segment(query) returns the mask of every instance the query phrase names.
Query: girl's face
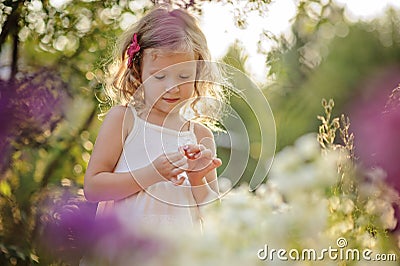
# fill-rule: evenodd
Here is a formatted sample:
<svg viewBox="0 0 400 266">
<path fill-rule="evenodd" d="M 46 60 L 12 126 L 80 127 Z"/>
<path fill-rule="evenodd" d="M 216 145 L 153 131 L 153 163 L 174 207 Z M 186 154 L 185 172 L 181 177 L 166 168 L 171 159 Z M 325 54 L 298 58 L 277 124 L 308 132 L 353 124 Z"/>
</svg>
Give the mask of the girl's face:
<svg viewBox="0 0 400 266">
<path fill-rule="evenodd" d="M 145 51 L 142 63 L 142 71 L 141 78 L 143 83 L 145 104 L 153 110 L 154 109 L 167 114 L 171 112 L 179 112 L 179 108 L 174 108 L 177 106 L 185 102 L 194 96 L 194 83 L 196 75 L 196 61 L 193 53 L 158 53 Z"/>
</svg>

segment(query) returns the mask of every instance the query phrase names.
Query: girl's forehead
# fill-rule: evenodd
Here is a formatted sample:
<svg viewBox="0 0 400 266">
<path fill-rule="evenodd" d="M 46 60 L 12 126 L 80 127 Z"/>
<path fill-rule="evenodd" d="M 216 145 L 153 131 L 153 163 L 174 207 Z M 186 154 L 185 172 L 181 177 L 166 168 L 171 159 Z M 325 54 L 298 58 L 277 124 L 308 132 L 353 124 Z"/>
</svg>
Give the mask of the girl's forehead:
<svg viewBox="0 0 400 266">
<path fill-rule="evenodd" d="M 185 61 L 194 60 L 195 58 L 195 53 L 192 51 L 177 51 L 166 49 L 156 49 L 152 48 L 154 49 L 147 49 L 144 51 L 144 55 L 149 57 L 153 60 L 165 58 L 188 59 Z"/>
<path fill-rule="evenodd" d="M 159 70 L 170 67 L 175 66 L 180 67 L 178 68 L 185 67 L 192 67 L 196 65 L 194 52 L 185 52 L 163 51 L 153 49 L 149 51 L 145 50 L 144 53 L 143 60 L 144 68 L 148 67 L 152 69 L 155 68 Z"/>
</svg>

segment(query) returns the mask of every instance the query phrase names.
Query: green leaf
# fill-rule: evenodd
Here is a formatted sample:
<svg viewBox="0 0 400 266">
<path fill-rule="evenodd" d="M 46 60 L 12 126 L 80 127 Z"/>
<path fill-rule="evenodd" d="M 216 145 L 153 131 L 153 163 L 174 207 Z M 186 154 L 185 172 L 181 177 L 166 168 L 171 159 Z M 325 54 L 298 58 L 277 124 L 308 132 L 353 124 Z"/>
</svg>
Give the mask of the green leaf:
<svg viewBox="0 0 400 266">
<path fill-rule="evenodd" d="M 4 180 L 0 182 L 0 193 L 5 196 L 7 197 L 11 196 L 11 188 L 7 181 Z"/>
</svg>

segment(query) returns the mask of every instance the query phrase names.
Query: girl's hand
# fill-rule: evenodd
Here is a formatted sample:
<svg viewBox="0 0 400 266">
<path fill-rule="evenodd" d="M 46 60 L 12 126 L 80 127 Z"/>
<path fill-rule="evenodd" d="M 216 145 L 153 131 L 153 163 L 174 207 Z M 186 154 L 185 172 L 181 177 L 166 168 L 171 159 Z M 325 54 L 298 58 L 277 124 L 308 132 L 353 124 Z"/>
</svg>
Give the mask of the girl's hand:
<svg viewBox="0 0 400 266">
<path fill-rule="evenodd" d="M 202 184 L 202 178 L 206 175 L 211 171 L 222 165 L 222 161 L 218 158 L 214 157 L 214 155 L 210 149 L 208 149 L 203 145 L 187 145 L 183 147 L 182 146 L 182 150 L 188 160 L 187 161 L 188 166 L 186 170 L 185 168 L 190 183 L 193 185 L 197 185 Z"/>
<path fill-rule="evenodd" d="M 176 185 L 180 185 L 184 182 L 185 178 L 183 177 L 178 178 L 177 176 L 185 171 L 189 167 L 187 158 L 180 152 L 176 152 L 167 154 L 163 154 L 158 157 L 152 162 L 152 166 L 162 178 L 166 179 L 172 182 Z"/>
</svg>

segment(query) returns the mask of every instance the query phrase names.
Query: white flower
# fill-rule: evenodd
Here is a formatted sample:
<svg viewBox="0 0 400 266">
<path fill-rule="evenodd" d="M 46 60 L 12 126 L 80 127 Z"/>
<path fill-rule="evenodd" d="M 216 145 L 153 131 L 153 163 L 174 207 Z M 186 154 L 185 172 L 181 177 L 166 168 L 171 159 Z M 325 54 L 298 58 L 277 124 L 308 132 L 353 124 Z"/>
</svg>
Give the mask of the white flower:
<svg viewBox="0 0 400 266">
<path fill-rule="evenodd" d="M 285 148 L 277 154 L 267 182 L 263 184 L 253 193 L 249 191 L 247 184 L 231 190 L 221 200 L 221 204 L 206 205 L 202 210 L 205 220 L 203 234 L 171 231 L 169 243 L 176 243 L 175 251 L 170 257 L 170 262 L 162 261 L 162 265 L 231 265 L 265 265 L 264 261 L 258 260 L 256 252 L 266 244 L 272 248 L 313 248 L 326 247 L 339 237 L 347 236 L 348 240 L 353 239 L 354 244 L 362 247 L 384 251 L 388 247 L 382 244 L 383 238 L 371 236 L 365 229 L 375 216 L 382 224 L 374 225 L 379 229 L 393 229 L 396 224 L 392 202 L 398 195 L 387 188 L 383 182 L 384 173 L 377 169 L 370 173 L 369 183 L 365 183 L 361 180 L 354 183 L 358 195 L 340 191 L 333 196 L 327 196 L 327 193 L 332 192 L 332 186 L 338 182 L 338 165 L 343 166 L 346 171 L 354 166 L 342 149 L 321 153 L 315 134 L 308 134 L 298 139 L 293 146 Z M 351 178 L 359 173 L 347 171 L 345 178 Z M 337 264 L 332 261 L 321 261 L 319 265 Z M 231 184 L 227 183 L 226 189 L 222 188 L 224 180 L 221 179 L 221 190 L 229 190 Z M 281 261 L 273 261 L 272 265 L 280 265 Z M 353 215 L 357 205 L 361 210 Z M 299 261 L 297 265 L 310 264 Z M 366 201 L 365 206 L 360 205 Z"/>
<path fill-rule="evenodd" d="M 260 201 L 261 201 L 269 207 L 275 210 L 281 209 L 285 204 L 282 196 L 277 189 L 275 184 L 271 183 L 273 182 L 267 182 L 266 184 L 262 184 L 256 191 L 256 195 L 258 196 Z"/>
<path fill-rule="evenodd" d="M 347 198 L 343 200 L 340 206 L 340 210 L 345 214 L 351 214 L 353 211 L 355 206 L 353 201 L 351 199 Z"/>
<path fill-rule="evenodd" d="M 383 211 L 381 217 L 380 215 L 380 220 L 384 229 L 387 229 L 392 230 L 396 227 L 397 223 L 397 221 L 395 217 L 395 213 L 394 208 L 390 205 L 388 208 Z"/>
<path fill-rule="evenodd" d="M 381 168 L 378 167 L 376 168 L 371 169 L 365 173 L 367 177 L 368 177 L 374 182 L 379 182 L 383 180 L 387 177 L 387 173 Z"/>
<path fill-rule="evenodd" d="M 376 184 L 370 183 L 364 183 L 359 185 L 359 194 L 364 198 L 376 198 L 380 196 L 382 192 L 382 191 Z"/>
<path fill-rule="evenodd" d="M 330 209 L 334 211 L 338 209 L 340 205 L 340 198 L 336 196 L 333 196 L 329 198 L 329 205 Z"/>
<path fill-rule="evenodd" d="M 367 232 L 362 233 L 364 234 L 358 235 L 357 236 L 357 240 L 364 248 L 368 248 L 370 249 L 376 246 L 377 242 L 377 240 Z"/>
<path fill-rule="evenodd" d="M 342 221 L 335 224 L 329 229 L 328 234 L 332 236 L 341 236 L 347 232 L 354 229 L 354 223 L 353 219 L 349 216 L 348 218 Z"/>
<path fill-rule="evenodd" d="M 384 229 L 394 229 L 397 223 L 397 221 L 394 215 L 394 209 L 392 205 L 388 202 L 381 199 L 372 199 L 367 202 L 367 203 L 365 207 L 365 211 L 370 214 L 378 216 L 381 222 Z"/>
<path fill-rule="evenodd" d="M 280 152 L 276 154 L 270 172 L 271 175 L 278 175 L 288 173 L 295 171 L 297 167 L 301 165 L 303 161 L 301 155 L 292 147 L 284 147 Z"/>
<path fill-rule="evenodd" d="M 309 133 L 298 138 L 294 144 L 295 149 L 297 149 L 299 154 L 301 154 L 304 161 L 305 160 L 306 161 L 311 160 L 319 156 L 320 156 L 320 149 L 321 151 L 319 144 L 317 140 L 317 135 L 313 133 Z"/>
<path fill-rule="evenodd" d="M 221 193 L 225 193 L 229 191 L 233 187 L 232 182 L 231 180 L 225 177 L 219 177 L 218 180 L 218 185 L 220 192 Z"/>
</svg>

